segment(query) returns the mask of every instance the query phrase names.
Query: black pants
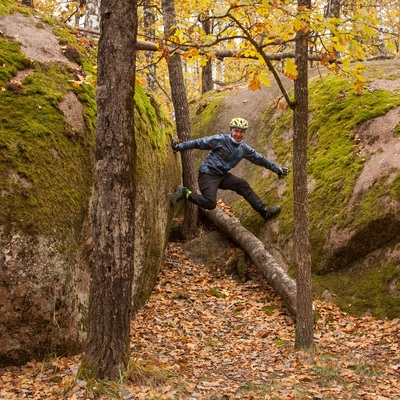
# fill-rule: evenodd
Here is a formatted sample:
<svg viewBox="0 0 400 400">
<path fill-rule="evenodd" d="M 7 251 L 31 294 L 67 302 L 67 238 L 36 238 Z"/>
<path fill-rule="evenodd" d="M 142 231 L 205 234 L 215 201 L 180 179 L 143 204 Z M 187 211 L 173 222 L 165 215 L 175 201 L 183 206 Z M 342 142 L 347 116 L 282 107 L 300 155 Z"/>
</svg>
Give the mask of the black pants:
<svg viewBox="0 0 400 400">
<path fill-rule="evenodd" d="M 215 175 L 200 173 L 198 178 L 198 182 L 201 193 L 201 195 L 196 193 L 191 193 L 188 199 L 191 202 L 205 209 L 210 210 L 214 209 L 216 207 L 217 199 L 217 191 L 218 189 L 234 191 L 245 198 L 253 208 L 257 212 L 261 213 L 265 206 L 261 199 L 255 193 L 246 180 L 237 177 L 229 173 L 222 175 Z"/>
</svg>

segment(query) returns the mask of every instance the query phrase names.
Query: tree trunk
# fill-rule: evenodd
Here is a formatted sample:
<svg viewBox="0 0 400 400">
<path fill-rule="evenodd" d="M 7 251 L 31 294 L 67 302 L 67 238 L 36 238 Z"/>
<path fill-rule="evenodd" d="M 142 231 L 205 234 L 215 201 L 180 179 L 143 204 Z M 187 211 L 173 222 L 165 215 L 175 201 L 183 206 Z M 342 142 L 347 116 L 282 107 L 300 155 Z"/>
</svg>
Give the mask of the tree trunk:
<svg viewBox="0 0 400 400">
<path fill-rule="evenodd" d="M 243 250 L 247 253 L 252 261 L 273 288 L 284 301 L 292 317 L 296 320 L 296 282 L 287 274 L 266 249 L 264 245 L 258 238 L 221 210 L 217 208 L 211 211 L 201 210 L 217 227 L 231 238 L 235 242 L 240 245 Z"/>
<path fill-rule="evenodd" d="M 294 193 L 294 213 L 295 217 L 294 226 L 295 259 L 297 290 L 297 315 L 295 348 L 308 350 L 313 348 L 313 321 L 311 267 L 311 254 L 309 233 L 307 178 L 308 116 L 308 30 L 299 30 L 296 35 L 295 61 L 297 66 L 298 76 L 294 83 L 295 106 L 294 111 L 293 167 Z M 298 0 L 298 7 L 300 12 L 311 8 L 311 0 Z"/>
<path fill-rule="evenodd" d="M 135 152 L 133 108 L 134 104 L 135 56 L 135 48 L 137 16 L 137 4 L 135 0 L 102 0 L 100 8 L 101 14 L 101 33 L 98 51 L 97 107 L 98 105 L 95 158 L 95 183 L 93 197 L 93 258 L 91 266 L 91 281 L 89 301 L 88 341 L 86 347 L 86 352 L 81 368 L 82 373 L 99 379 L 119 380 L 121 371 L 125 371 L 129 357 L 130 329 L 134 250 L 134 205 L 135 199 L 134 176 L 134 160 Z"/>
<path fill-rule="evenodd" d="M 202 94 L 203 94 L 213 89 L 212 65 L 212 61 L 210 57 L 209 56 L 206 65 L 202 67 Z M 211 25 L 211 21 L 210 19 L 206 19 L 202 22 L 202 26 L 204 30 L 204 31 L 207 35 L 212 33 Z"/>
<path fill-rule="evenodd" d="M 144 27 L 146 39 L 150 41 L 155 41 L 155 15 L 150 0 L 143 0 L 144 18 Z M 145 54 L 147 65 L 147 84 L 151 90 L 156 91 L 157 87 L 156 80 L 156 65 L 153 61 L 153 52 L 147 50 Z"/>
<path fill-rule="evenodd" d="M 334 18 L 338 20 L 340 19 L 340 15 L 342 3 L 342 0 L 328 0 L 328 1 L 325 8 L 324 16 L 327 18 Z M 331 52 L 331 56 L 335 61 L 341 58 L 341 53 L 336 51 L 336 49 L 332 48 Z M 335 25 L 337 28 L 339 25 L 338 21 Z"/>
<path fill-rule="evenodd" d="M 97 31 L 101 30 L 100 29 L 100 0 L 86 0 L 86 4 L 85 17 L 84 27 L 90 29 Z"/>
<path fill-rule="evenodd" d="M 202 67 L 202 94 L 203 94 L 213 89 L 212 67 L 212 63 L 211 58 L 208 58 L 206 65 Z"/>
<path fill-rule="evenodd" d="M 182 69 L 181 57 L 178 53 L 174 53 L 168 60 L 168 69 L 169 73 L 171 90 L 175 114 L 176 125 L 178 138 L 183 141 L 191 140 L 191 130 L 189 110 L 185 84 Z M 185 204 L 184 221 L 182 227 L 183 235 L 185 239 L 190 239 L 196 236 L 198 231 L 198 207 L 187 201 Z M 181 153 L 183 168 L 183 185 L 196 192 L 198 187 L 195 171 L 193 167 L 193 156 L 191 150 Z M 176 23 L 176 14 L 173 0 L 162 0 L 162 6 L 164 17 L 164 27 L 166 39 L 172 34 Z"/>
</svg>

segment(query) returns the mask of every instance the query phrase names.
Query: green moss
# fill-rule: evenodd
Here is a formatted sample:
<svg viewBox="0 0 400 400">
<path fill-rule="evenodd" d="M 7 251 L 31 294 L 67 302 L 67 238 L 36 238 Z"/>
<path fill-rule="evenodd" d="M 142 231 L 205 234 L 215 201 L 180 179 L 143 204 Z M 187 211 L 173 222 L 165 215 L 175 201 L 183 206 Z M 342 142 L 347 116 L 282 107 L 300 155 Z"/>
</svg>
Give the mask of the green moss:
<svg viewBox="0 0 400 400">
<path fill-rule="evenodd" d="M 396 137 L 400 137 L 400 124 L 399 124 L 397 125 L 396 126 L 394 132 L 394 136 Z"/>
<path fill-rule="evenodd" d="M 135 110 L 137 111 L 135 115 L 135 126 L 138 137 L 147 138 L 154 150 L 160 151 L 165 148 L 166 141 L 172 139 L 172 125 L 160 108 L 152 95 L 146 94 L 143 87 L 137 85 L 135 93 Z M 165 128 L 163 133 L 159 131 L 160 127 Z"/>
<path fill-rule="evenodd" d="M 4 90 L 0 92 L 0 107 L 2 111 L 0 118 L 0 161 L 2 168 L 0 175 L 0 184 L 3 189 L 3 200 L 1 205 L 0 224 L 10 228 L 10 223 L 28 233 L 60 233 L 69 231 L 76 224 L 81 222 L 87 210 L 87 200 L 90 194 L 92 172 L 91 168 L 93 155 L 95 114 L 94 91 L 88 84 L 76 89 L 71 86 L 73 79 L 72 71 L 62 63 L 48 64 L 31 63 L 21 52 L 18 44 L 0 38 L 0 62 L 5 66 L 2 70 L 1 83 L 7 87 L 7 83 L 18 71 L 30 67 L 34 71 L 23 82 L 19 91 Z M 86 96 L 85 109 L 85 119 L 87 126 L 85 133 L 75 138 L 68 135 L 64 119 L 57 105 L 63 100 L 67 92 L 72 90 L 83 100 Z"/>
<path fill-rule="evenodd" d="M 309 194 L 311 240 L 314 253 L 314 260 L 321 253 L 323 244 L 322 237 L 328 237 L 328 231 L 334 225 L 342 228 L 352 224 L 353 228 L 364 223 L 364 218 L 369 218 L 379 210 L 375 207 L 377 199 L 383 194 L 383 185 L 378 185 L 370 190 L 366 199 L 353 213 L 348 213 L 347 208 L 337 206 L 348 204 L 356 180 L 363 168 L 363 159 L 357 156 L 354 138 L 356 128 L 367 121 L 385 114 L 390 110 L 400 105 L 399 94 L 388 91 L 381 91 L 365 92 L 359 97 L 351 91 L 351 82 L 346 80 L 339 80 L 334 77 L 327 77 L 321 82 L 316 82 L 310 86 L 310 105 L 313 118 L 310 123 L 309 130 L 310 143 L 309 152 L 309 173 L 315 181 L 315 187 Z"/>
<path fill-rule="evenodd" d="M 397 174 L 396 178 L 393 181 L 390 188 L 390 195 L 395 199 L 398 201 L 400 201 L 400 174 Z"/>
<path fill-rule="evenodd" d="M 96 76 L 95 67 L 97 52 L 97 47 L 92 43 L 90 39 L 82 38 L 78 44 L 78 39 L 66 25 L 58 25 L 54 27 L 53 32 L 58 38 L 60 44 L 65 46 L 64 55 L 71 61 L 81 66 L 84 70 L 88 78 Z M 94 77 L 91 81 L 89 78 L 90 83 L 93 83 Z"/>
<path fill-rule="evenodd" d="M 32 10 L 28 7 L 23 7 L 25 6 L 19 5 L 13 0 L 1 0 L 0 7 L 0 15 L 4 15 L 9 14 L 14 12 L 18 12 L 23 14 L 26 15 L 30 15 L 32 14 Z"/>
<path fill-rule="evenodd" d="M 329 237 L 329 230 L 335 225 L 342 228 L 350 226 L 354 228 L 363 224 L 373 216 L 385 211 L 376 207 L 376 203 L 386 189 L 384 176 L 381 183 L 372 188 L 352 213 L 348 213 L 347 208 L 337 205 L 347 205 L 352 194 L 355 183 L 364 166 L 364 160 L 357 155 L 355 136 L 356 129 L 364 122 L 383 115 L 400 105 L 400 99 L 397 93 L 383 90 L 365 92 L 361 95 L 356 95 L 352 89 L 352 81 L 345 79 L 339 79 L 335 76 L 327 76 L 320 80 L 316 80 L 310 84 L 309 106 L 312 117 L 309 126 L 308 172 L 313 187 L 309 194 L 310 239 L 313 251 L 314 268 L 323 253 L 324 240 L 320 240 Z M 271 133 L 264 140 L 263 146 L 270 141 L 280 163 L 292 164 L 293 142 L 281 139 L 292 125 L 293 113 L 289 110 L 277 120 Z M 281 201 L 287 212 L 280 214 L 280 238 L 284 241 L 284 237 L 293 231 L 293 183 L 291 178 L 286 179 L 287 188 Z M 267 109 L 265 115 L 271 115 L 272 111 Z M 269 126 L 266 122 L 262 126 Z M 262 187 L 261 190 L 269 190 Z M 263 186 L 268 184 L 264 181 Z"/>
<path fill-rule="evenodd" d="M 14 0 L 2 0 L 2 2 L 0 4 L 0 15 L 8 14 L 10 13 L 10 9 L 14 6 Z"/>
<path fill-rule="evenodd" d="M 203 96 L 198 104 L 191 104 L 191 117 L 192 133 L 193 137 L 200 137 L 205 136 L 210 134 L 209 128 L 212 121 L 218 114 L 219 108 L 222 102 L 228 94 L 228 92 L 214 92 L 210 91 Z"/>
<path fill-rule="evenodd" d="M 17 43 L 0 37 L 0 66 L 1 64 L 0 73 L 0 88 L 5 87 L 8 82 L 17 75 L 18 70 L 23 70 L 31 67 L 31 60 L 22 54 L 20 50 L 20 45 Z"/>
<path fill-rule="evenodd" d="M 383 219 L 388 211 L 385 203 L 389 196 L 398 201 L 400 197 L 400 176 L 389 178 L 391 171 L 382 175 L 366 193 L 360 194 L 351 213 L 347 209 L 356 181 L 364 167 L 365 160 L 357 155 L 358 149 L 355 134 L 360 126 L 367 121 L 386 114 L 390 110 L 400 106 L 400 99 L 397 92 L 381 90 L 367 91 L 360 95 L 353 93 L 351 81 L 328 75 L 321 80 L 312 81 L 310 85 L 310 113 L 308 157 L 310 238 L 312 247 L 313 271 L 323 272 L 328 255 L 323 249 L 333 227 L 352 230 L 357 229 L 361 230 L 373 221 Z M 355 279 L 349 271 L 337 271 L 334 275 L 314 277 L 316 285 L 322 288 L 319 294 L 326 288 L 336 293 L 342 307 L 352 303 L 352 307 L 347 310 L 359 314 L 370 309 L 373 314 L 380 317 L 396 314 L 390 310 L 398 308 L 398 301 L 393 297 L 385 304 L 388 294 L 388 279 L 396 276 L 394 265 L 383 268 L 379 267 L 378 271 Z M 272 147 L 278 163 L 289 166 L 292 164 L 293 148 L 292 136 L 293 114 L 291 110 L 286 111 L 271 125 L 270 120 L 276 112 L 276 104 L 267 104 L 259 123 L 260 131 L 264 134 L 257 137 L 257 148 Z M 280 203 L 284 209 L 279 218 L 279 233 L 270 232 L 270 238 L 283 249 L 288 248 L 287 244 L 293 236 L 293 180 L 291 175 L 284 180 L 286 188 L 282 196 L 278 195 L 273 177 L 266 179 L 258 179 L 256 167 L 250 166 L 248 170 L 249 181 L 256 192 L 261 193 L 269 204 Z M 265 229 L 265 225 L 241 198 L 234 205 L 242 222 L 257 235 Z M 367 299 L 371 284 L 368 279 L 376 285 L 370 303 Z M 358 300 L 352 300 L 351 287 L 353 287 Z M 399 136 L 400 129 L 398 125 L 395 130 L 395 135 Z M 288 254 L 288 261 L 294 255 Z M 350 289 L 348 294 L 342 289 Z"/>
<path fill-rule="evenodd" d="M 320 296 L 323 291 L 327 288 L 332 294 L 336 294 L 334 298 L 339 307 L 347 312 L 358 315 L 365 313 L 369 313 L 378 318 L 398 318 L 400 307 L 400 297 L 391 295 L 389 289 L 389 285 L 393 282 L 400 282 L 400 271 L 395 262 L 387 264 L 385 260 L 380 259 L 376 261 L 366 269 L 356 271 L 352 270 L 343 271 L 339 274 L 336 273 L 323 276 L 314 276 L 313 280 L 314 284 L 314 291 L 316 296 Z"/>
</svg>

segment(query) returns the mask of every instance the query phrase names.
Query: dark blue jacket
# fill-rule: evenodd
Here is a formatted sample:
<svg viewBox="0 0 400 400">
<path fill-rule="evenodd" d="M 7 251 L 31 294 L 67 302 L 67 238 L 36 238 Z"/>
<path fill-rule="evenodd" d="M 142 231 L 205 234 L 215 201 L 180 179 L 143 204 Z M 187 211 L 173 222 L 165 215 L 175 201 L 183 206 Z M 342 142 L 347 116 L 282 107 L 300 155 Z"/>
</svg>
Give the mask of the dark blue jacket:
<svg viewBox="0 0 400 400">
<path fill-rule="evenodd" d="M 244 142 L 235 143 L 231 136 L 226 134 L 217 134 L 215 135 L 193 140 L 177 144 L 176 150 L 181 151 L 194 149 L 207 150 L 212 150 L 203 161 L 199 169 L 200 172 L 215 175 L 222 175 L 226 173 L 240 162 L 244 158 L 257 165 L 262 166 L 276 173 L 280 171 L 279 167 Z"/>
</svg>

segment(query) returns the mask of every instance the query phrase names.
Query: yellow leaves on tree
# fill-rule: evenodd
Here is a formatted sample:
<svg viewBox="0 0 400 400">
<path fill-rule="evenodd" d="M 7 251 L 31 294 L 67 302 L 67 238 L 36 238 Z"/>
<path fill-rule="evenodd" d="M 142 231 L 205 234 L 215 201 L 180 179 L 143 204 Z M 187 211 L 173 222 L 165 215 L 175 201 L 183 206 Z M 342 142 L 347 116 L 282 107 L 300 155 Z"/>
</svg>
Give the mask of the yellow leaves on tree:
<svg viewBox="0 0 400 400">
<path fill-rule="evenodd" d="M 285 65 L 283 69 L 284 73 L 285 76 L 293 80 L 297 79 L 298 74 L 297 67 L 293 59 L 286 59 Z"/>
</svg>

